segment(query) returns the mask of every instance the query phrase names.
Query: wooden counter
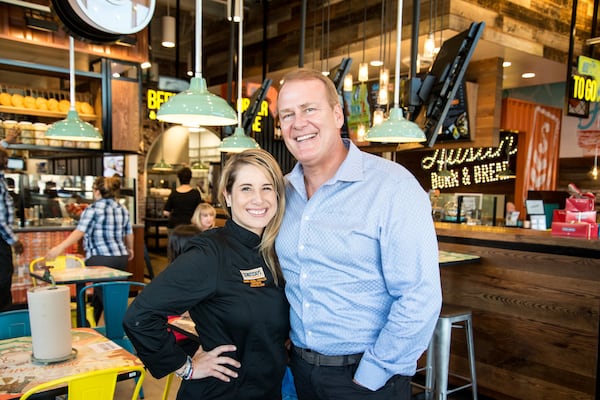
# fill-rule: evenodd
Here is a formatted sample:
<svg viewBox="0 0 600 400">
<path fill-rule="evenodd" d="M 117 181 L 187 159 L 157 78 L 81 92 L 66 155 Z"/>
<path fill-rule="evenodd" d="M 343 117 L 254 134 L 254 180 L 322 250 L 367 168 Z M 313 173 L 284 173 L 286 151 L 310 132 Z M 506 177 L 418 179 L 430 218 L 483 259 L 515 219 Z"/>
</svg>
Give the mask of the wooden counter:
<svg viewBox="0 0 600 400">
<path fill-rule="evenodd" d="M 481 257 L 481 262 L 441 267 L 444 302 L 472 308 L 473 317 L 477 378 L 480 393 L 499 399 L 595 399 L 598 392 L 598 366 L 600 295 L 600 241 L 559 237 L 552 236 L 549 232 L 515 228 L 477 227 L 448 223 L 435 223 L 440 249 L 473 254 Z M 464 336 L 456 332 L 453 336 L 451 367 L 463 375 L 468 375 Z"/>
</svg>

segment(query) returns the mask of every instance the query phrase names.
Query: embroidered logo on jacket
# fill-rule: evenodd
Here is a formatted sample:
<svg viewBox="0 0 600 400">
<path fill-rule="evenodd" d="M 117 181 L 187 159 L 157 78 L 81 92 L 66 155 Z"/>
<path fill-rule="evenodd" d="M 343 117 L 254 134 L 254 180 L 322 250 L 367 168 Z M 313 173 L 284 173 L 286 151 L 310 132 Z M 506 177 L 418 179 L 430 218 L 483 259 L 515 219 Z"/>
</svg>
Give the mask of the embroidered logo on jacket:
<svg viewBox="0 0 600 400">
<path fill-rule="evenodd" d="M 258 267 L 250 270 L 240 270 L 244 283 L 250 284 L 250 287 L 261 287 L 265 286 L 265 281 L 267 280 L 266 276 L 262 267 Z"/>
</svg>

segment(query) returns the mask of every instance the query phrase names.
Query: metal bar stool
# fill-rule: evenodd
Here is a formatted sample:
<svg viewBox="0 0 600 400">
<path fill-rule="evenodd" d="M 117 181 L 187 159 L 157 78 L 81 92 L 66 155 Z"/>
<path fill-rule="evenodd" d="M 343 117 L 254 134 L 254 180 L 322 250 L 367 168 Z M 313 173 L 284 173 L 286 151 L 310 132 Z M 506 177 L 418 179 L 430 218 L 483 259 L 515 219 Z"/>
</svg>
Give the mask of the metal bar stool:
<svg viewBox="0 0 600 400">
<path fill-rule="evenodd" d="M 448 395 L 457 391 L 471 387 L 472 391 L 473 399 L 477 400 L 477 391 L 472 323 L 472 315 L 471 310 L 465 308 L 446 305 L 443 305 L 434 333 L 427 350 L 426 361 L 426 366 L 416 371 L 426 371 L 425 386 L 413 382 L 414 386 L 424 389 L 426 398 L 430 400 L 435 393 L 435 400 L 446 400 Z M 465 330 L 470 371 L 470 377 L 466 377 L 449 372 L 449 368 L 452 328 L 464 328 Z M 467 382 L 467 383 L 461 386 L 448 390 L 448 378 L 449 374 Z"/>
</svg>

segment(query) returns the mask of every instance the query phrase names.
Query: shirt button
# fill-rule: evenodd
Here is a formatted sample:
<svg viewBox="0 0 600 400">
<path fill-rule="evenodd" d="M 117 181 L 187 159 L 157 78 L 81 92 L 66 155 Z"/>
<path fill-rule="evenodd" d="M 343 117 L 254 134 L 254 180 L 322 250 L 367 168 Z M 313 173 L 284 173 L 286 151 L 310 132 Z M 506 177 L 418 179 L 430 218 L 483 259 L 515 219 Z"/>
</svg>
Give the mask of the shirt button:
<svg viewBox="0 0 600 400">
<path fill-rule="evenodd" d="M 299 250 L 302 250 L 300 251 L 304 250 L 304 245 L 299 245 Z"/>
<path fill-rule="evenodd" d="M 309 216 L 305 216 L 304 219 L 305 221 L 309 221 L 310 219 L 310 217 Z"/>
<path fill-rule="evenodd" d="M 306 279 L 307 278 L 307 274 L 305 273 L 304 272 L 301 276 L 302 279 Z"/>
<path fill-rule="evenodd" d="M 304 303 L 305 308 L 309 308 L 310 307 L 310 303 L 306 302 L 307 303 Z"/>
</svg>

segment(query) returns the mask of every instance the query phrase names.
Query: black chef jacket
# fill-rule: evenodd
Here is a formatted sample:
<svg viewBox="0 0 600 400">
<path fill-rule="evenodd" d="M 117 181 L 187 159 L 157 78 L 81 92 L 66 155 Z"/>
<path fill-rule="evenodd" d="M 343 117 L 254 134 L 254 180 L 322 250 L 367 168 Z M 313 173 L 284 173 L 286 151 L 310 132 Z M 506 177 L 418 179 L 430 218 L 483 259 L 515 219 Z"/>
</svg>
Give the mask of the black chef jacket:
<svg viewBox="0 0 600 400">
<path fill-rule="evenodd" d="M 181 367 L 185 363 L 186 354 L 175 342 L 174 336 L 167 330 L 167 316 L 180 314 L 187 310 L 195 324 L 204 350 L 208 351 L 220 345 L 234 344 L 238 351 L 224 354 L 238 360 L 241 364 L 237 378 L 232 378 L 229 383 L 213 378 L 182 381 L 177 399 L 264 400 L 281 399 L 281 384 L 285 370 L 287 357 L 284 343 L 289 334 L 289 306 L 285 297 L 283 285 L 275 286 L 272 275 L 258 251 L 260 237 L 229 220 L 224 227 L 210 230 L 191 239 L 183 252 L 139 294 L 129 308 L 124 319 L 124 327 L 139 356 L 154 377 L 160 378 Z"/>
</svg>

